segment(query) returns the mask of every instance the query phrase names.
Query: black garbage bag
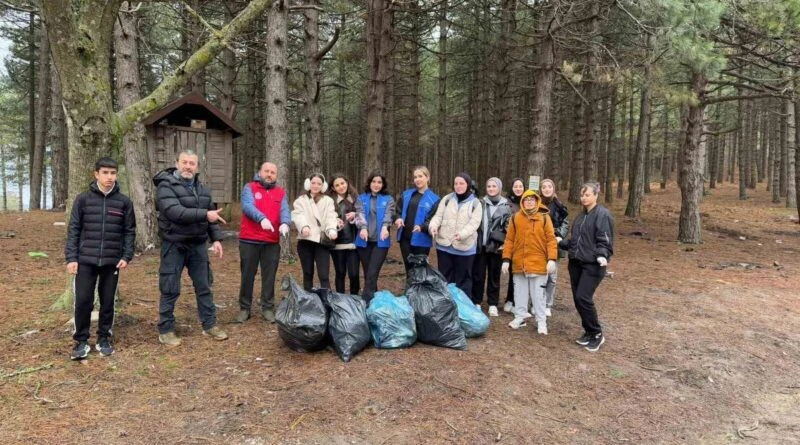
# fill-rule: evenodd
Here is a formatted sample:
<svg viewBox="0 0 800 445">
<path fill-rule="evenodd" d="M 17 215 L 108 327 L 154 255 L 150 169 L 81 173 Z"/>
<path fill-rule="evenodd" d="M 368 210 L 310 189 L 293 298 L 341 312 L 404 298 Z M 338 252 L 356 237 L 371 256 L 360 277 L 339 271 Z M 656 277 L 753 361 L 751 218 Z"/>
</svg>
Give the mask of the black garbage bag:
<svg viewBox="0 0 800 445">
<path fill-rule="evenodd" d="M 279 304 L 276 311 L 276 319 L 279 335 L 289 348 L 299 352 L 311 352 L 323 349 L 326 345 L 325 339 L 328 322 L 328 313 L 320 297 L 316 293 L 304 291 L 293 278 L 288 277 L 289 285 L 288 294 Z"/>
<path fill-rule="evenodd" d="M 423 255 L 409 255 L 410 268 L 408 273 L 406 294 L 410 304 L 414 310 L 417 333 L 417 339 L 424 343 L 457 349 L 466 349 L 466 341 L 465 334 L 460 324 L 456 303 L 450 296 L 446 280 L 442 274 L 428 263 L 427 256 Z"/>
<path fill-rule="evenodd" d="M 366 304 L 363 299 L 358 296 L 339 293 L 328 290 L 315 290 L 324 300 L 330 311 L 328 326 L 328 334 L 340 358 L 345 362 L 349 362 L 355 354 L 364 349 L 370 341 L 370 331 L 366 313 Z"/>
</svg>

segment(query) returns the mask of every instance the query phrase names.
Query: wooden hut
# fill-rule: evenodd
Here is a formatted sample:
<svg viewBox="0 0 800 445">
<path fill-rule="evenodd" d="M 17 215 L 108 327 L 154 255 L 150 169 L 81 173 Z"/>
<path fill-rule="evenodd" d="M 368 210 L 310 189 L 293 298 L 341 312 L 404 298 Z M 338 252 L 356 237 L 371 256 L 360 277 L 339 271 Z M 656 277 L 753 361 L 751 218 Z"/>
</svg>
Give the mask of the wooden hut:
<svg viewBox="0 0 800 445">
<path fill-rule="evenodd" d="M 219 204 L 231 203 L 234 197 L 233 178 L 233 139 L 243 135 L 232 119 L 200 95 L 193 92 L 172 102 L 151 114 L 143 120 L 146 130 L 148 151 L 157 171 L 175 165 L 176 157 L 181 150 L 189 149 L 198 153 L 200 165 L 200 179 L 211 187 L 213 200 Z"/>
</svg>

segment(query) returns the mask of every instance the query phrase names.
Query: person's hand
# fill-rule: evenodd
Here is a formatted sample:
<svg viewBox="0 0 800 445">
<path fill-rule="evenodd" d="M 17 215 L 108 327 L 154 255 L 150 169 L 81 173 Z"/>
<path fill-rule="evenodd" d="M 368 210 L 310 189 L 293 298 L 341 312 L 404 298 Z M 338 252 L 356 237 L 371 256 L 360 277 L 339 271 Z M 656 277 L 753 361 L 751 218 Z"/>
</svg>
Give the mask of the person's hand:
<svg viewBox="0 0 800 445">
<path fill-rule="evenodd" d="M 453 238 L 454 240 L 459 241 L 461 240 L 460 234 L 456 233 Z"/>
<path fill-rule="evenodd" d="M 604 257 L 597 257 L 597 263 L 602 267 L 606 267 L 608 263 L 607 259 Z"/>
<path fill-rule="evenodd" d="M 546 266 L 546 270 L 548 274 L 552 274 L 556 272 L 557 270 L 557 265 L 556 261 L 553 260 L 549 260 Z"/>
<path fill-rule="evenodd" d="M 284 223 L 279 226 L 279 232 L 281 236 L 288 236 L 290 230 L 288 225 Z"/>
<path fill-rule="evenodd" d="M 76 275 L 78 270 L 78 262 L 71 262 L 67 264 L 67 272 L 71 274 Z"/>
<path fill-rule="evenodd" d="M 367 241 L 368 239 L 368 230 L 366 229 L 361 229 L 360 233 L 359 231 L 359 236 L 362 240 Z"/>
<path fill-rule="evenodd" d="M 345 214 L 345 218 L 348 222 L 352 223 L 354 221 L 355 217 L 355 212 L 349 212 Z"/>
<path fill-rule="evenodd" d="M 274 228 L 271 222 L 268 218 L 263 218 L 265 219 L 262 219 L 260 224 L 262 229 L 268 231 L 274 232 Z"/>
<path fill-rule="evenodd" d="M 509 271 L 510 263 L 504 261 L 501 267 L 501 273 L 505 275 L 508 274 Z"/>
<path fill-rule="evenodd" d="M 301 235 L 304 237 L 308 237 L 310 234 L 310 228 L 307 226 L 301 230 Z"/>
<path fill-rule="evenodd" d="M 381 230 L 380 237 L 381 241 L 386 240 L 389 236 L 389 232 L 388 228 L 384 226 Z"/>
<path fill-rule="evenodd" d="M 223 210 L 221 207 L 220 209 L 212 210 L 207 211 L 207 221 L 211 223 L 219 222 L 226 225 L 226 221 L 218 214 Z"/>
<path fill-rule="evenodd" d="M 420 225 L 415 225 L 413 228 L 412 232 L 415 233 L 420 233 L 422 230 Z"/>
<path fill-rule="evenodd" d="M 222 245 L 219 241 L 215 241 L 212 245 L 212 247 L 214 254 L 221 258 L 223 257 L 223 249 Z"/>
<path fill-rule="evenodd" d="M 345 223 L 344 222 L 342 219 L 338 218 L 337 219 L 337 227 L 338 229 L 342 229 L 343 228 Z"/>
<path fill-rule="evenodd" d="M 430 227 L 432 228 L 429 228 L 429 232 L 432 237 L 437 237 L 438 232 L 438 228 L 434 227 Z"/>
<path fill-rule="evenodd" d="M 329 229 L 327 233 L 328 234 L 328 238 L 332 240 L 336 240 L 338 236 L 338 232 L 337 231 L 333 229 Z"/>
<path fill-rule="evenodd" d="M 556 238 L 557 244 L 560 243 L 561 243 L 562 239 L 563 241 L 562 237 L 557 236 Z"/>
<path fill-rule="evenodd" d="M 404 222 L 402 218 L 399 218 L 395 221 L 395 225 L 397 229 L 403 228 L 404 226 Z"/>
<path fill-rule="evenodd" d="M 117 263 L 116 268 L 119 269 L 124 269 L 127 267 L 128 263 L 128 262 L 122 259 Z"/>
</svg>

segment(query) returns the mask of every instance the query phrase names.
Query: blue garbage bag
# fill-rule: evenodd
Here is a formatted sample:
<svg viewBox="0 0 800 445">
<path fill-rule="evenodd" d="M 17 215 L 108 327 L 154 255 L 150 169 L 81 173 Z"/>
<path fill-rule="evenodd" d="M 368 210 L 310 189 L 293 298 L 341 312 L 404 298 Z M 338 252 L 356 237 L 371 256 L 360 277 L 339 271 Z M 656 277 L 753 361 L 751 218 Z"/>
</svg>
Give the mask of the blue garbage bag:
<svg viewBox="0 0 800 445">
<path fill-rule="evenodd" d="M 416 340 L 417 336 L 413 309 L 405 296 L 394 296 L 391 292 L 383 290 L 375 293 L 367 310 L 367 317 L 373 342 L 377 348 L 399 348 L 411 346 Z"/>
<path fill-rule="evenodd" d="M 439 346 L 463 350 L 467 348 L 466 338 L 458 317 L 458 311 L 455 303 L 449 294 L 446 281 L 442 274 L 430 265 L 425 255 L 409 255 L 408 259 L 410 268 L 408 272 L 406 294 L 415 314 L 415 322 L 417 330 L 417 338 L 421 342 Z"/>
<path fill-rule="evenodd" d="M 319 296 L 315 293 L 304 291 L 293 278 L 288 277 L 288 295 L 279 304 L 276 311 L 276 320 L 279 335 L 289 348 L 299 352 L 310 352 L 323 349 L 326 345 L 326 335 L 328 320 L 328 312 Z"/>
<path fill-rule="evenodd" d="M 457 307 L 460 324 L 467 338 L 477 337 L 485 334 L 488 329 L 490 322 L 488 317 L 481 310 L 477 308 L 466 294 L 453 283 L 449 283 L 447 286 L 451 296 L 455 302 Z"/>
</svg>

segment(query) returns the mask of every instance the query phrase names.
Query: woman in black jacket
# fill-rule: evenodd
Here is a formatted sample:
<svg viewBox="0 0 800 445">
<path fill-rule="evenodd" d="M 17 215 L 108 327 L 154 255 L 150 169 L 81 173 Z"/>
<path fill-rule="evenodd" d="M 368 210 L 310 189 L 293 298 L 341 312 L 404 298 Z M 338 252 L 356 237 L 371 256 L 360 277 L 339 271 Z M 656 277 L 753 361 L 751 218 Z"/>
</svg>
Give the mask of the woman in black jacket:
<svg viewBox="0 0 800 445">
<path fill-rule="evenodd" d="M 508 197 L 508 202 L 511 209 L 511 215 L 516 214 L 520 209 L 520 200 L 526 188 L 524 182 L 521 178 L 513 178 L 511 186 L 511 192 Z M 514 290 L 513 281 L 509 278 L 505 304 L 503 308 L 504 312 L 510 313 L 513 312 L 514 304 Z"/>
<path fill-rule="evenodd" d="M 554 181 L 550 179 L 544 179 L 541 184 L 541 194 L 543 203 L 548 207 L 550 216 L 553 223 L 556 239 L 559 242 L 566 237 L 569 229 L 568 214 L 568 209 L 558 198 Z M 557 269 L 556 273 L 548 274 L 548 278 L 545 291 L 546 306 L 545 313 L 548 317 L 552 315 L 551 313 L 554 302 L 556 285 L 558 276 Z M 557 257 L 563 257 L 561 249 Z"/>
<path fill-rule="evenodd" d="M 332 182 L 332 188 L 328 193 L 336 204 L 338 231 L 335 247 L 330 250 L 335 271 L 335 284 L 336 292 L 345 293 L 345 276 L 349 277 L 351 295 L 359 295 L 360 290 L 359 269 L 359 257 L 356 250 L 355 241 L 356 231 L 355 218 L 356 214 L 355 203 L 358 197 L 355 189 L 344 174 L 338 173 L 333 175 Z"/>
<path fill-rule="evenodd" d="M 558 247 L 568 249 L 569 262 L 568 266 L 574 302 L 582 321 L 584 333 L 576 342 L 592 352 L 597 351 L 604 342 L 604 338 L 593 299 L 595 291 L 605 276 L 608 262 L 613 254 L 614 219 L 608 209 L 597 203 L 600 186 L 597 182 L 584 183 L 580 190 L 580 199 L 583 210 L 573 221 L 570 240 L 561 240 Z"/>
</svg>

